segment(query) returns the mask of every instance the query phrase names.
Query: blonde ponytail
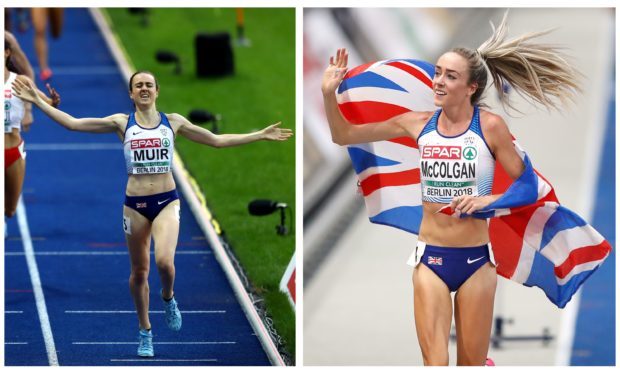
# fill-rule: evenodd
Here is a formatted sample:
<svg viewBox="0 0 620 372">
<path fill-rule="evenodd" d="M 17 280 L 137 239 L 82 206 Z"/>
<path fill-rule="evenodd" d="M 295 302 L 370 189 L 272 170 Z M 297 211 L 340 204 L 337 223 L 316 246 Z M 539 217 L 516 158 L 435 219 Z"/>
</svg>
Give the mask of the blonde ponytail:
<svg viewBox="0 0 620 372">
<path fill-rule="evenodd" d="M 498 92 L 501 103 L 506 106 L 516 110 L 509 100 L 503 88 L 507 84 L 527 99 L 540 104 L 549 109 L 559 109 L 569 101 L 575 101 L 576 94 L 581 91 L 578 80 L 581 74 L 566 61 L 566 56 L 554 45 L 536 43 L 531 40 L 547 34 L 553 30 L 538 32 L 528 33 L 513 39 L 505 41 L 507 30 L 506 22 L 508 12 L 506 12 L 501 23 L 496 29 L 492 23 L 493 35 L 476 50 L 475 54 L 488 69 Z M 486 75 L 483 83 L 486 84 Z"/>
</svg>

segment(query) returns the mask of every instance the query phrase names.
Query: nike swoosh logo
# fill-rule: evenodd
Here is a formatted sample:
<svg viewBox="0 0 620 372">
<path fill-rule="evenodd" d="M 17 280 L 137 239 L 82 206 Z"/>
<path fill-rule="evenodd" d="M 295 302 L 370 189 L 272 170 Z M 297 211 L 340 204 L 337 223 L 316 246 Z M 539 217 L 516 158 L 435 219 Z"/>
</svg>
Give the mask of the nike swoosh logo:
<svg viewBox="0 0 620 372">
<path fill-rule="evenodd" d="M 480 260 L 484 258 L 486 256 L 483 256 L 476 259 L 472 260 L 471 261 L 468 257 L 467 262 L 469 264 L 471 264 Z"/>
<path fill-rule="evenodd" d="M 169 200 L 171 199 L 169 198 L 167 199 L 166 199 L 162 201 L 158 201 L 158 205 L 160 205 L 164 203 Z"/>
</svg>

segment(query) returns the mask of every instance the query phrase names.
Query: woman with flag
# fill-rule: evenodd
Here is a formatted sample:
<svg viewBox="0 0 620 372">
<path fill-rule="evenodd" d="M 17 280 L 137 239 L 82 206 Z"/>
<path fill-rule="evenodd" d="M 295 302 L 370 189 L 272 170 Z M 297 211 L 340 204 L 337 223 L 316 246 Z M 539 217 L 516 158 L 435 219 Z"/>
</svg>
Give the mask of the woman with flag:
<svg viewBox="0 0 620 372">
<path fill-rule="evenodd" d="M 502 104 L 512 108 L 503 88 L 505 83 L 530 100 L 547 108 L 560 109 L 560 104 L 573 99 L 579 90 L 577 81 L 578 73 L 565 59 L 556 47 L 538 43 L 534 39 L 548 32 L 529 33 L 506 41 L 506 15 L 489 39 L 476 49 L 454 48 L 441 56 L 434 67 L 432 85 L 434 106 L 439 107 L 437 111 L 404 111 L 385 121 L 352 125 L 348 122 L 339 105 L 336 92 L 345 77 L 353 79 L 360 71 L 356 70 L 347 75 L 348 53 L 340 48 L 324 73 L 322 88 L 325 109 L 334 143 L 343 145 L 392 140 L 407 137 L 415 140 L 419 149 L 422 216 L 417 231 L 419 240 L 408 263 L 413 266 L 414 310 L 416 329 L 425 365 L 448 365 L 448 344 L 453 314 L 451 292 L 455 292 L 454 315 L 457 333 L 457 365 L 485 365 L 490 339 L 497 274 L 487 218 L 516 213 L 520 207 L 536 204 L 536 208 L 554 208 L 572 219 L 577 219 L 556 204 L 542 203 L 542 193 L 552 201 L 555 195 L 546 188 L 537 189 L 537 184 L 545 185 L 544 181 L 539 181 L 527 157 L 513 143 L 513 139 L 504 120 L 499 116 L 483 109 L 482 98 L 490 73 Z M 491 194 L 497 161 L 517 186 L 499 194 Z M 594 231 L 587 230 L 588 237 L 599 243 L 599 265 L 609 252 L 609 244 Z M 562 308 L 572 295 L 560 294 L 557 304 Z M 574 286 L 578 286 L 588 275 L 578 278 Z"/>
<path fill-rule="evenodd" d="M 180 114 L 166 114 L 157 110 L 156 103 L 159 93 L 159 85 L 154 75 L 146 71 L 138 71 L 132 75 L 129 81 L 129 96 L 135 107 L 135 112 L 128 114 L 114 114 L 104 118 L 76 118 L 52 107 L 37 96 L 32 81 L 27 79 L 16 81 L 13 86 L 17 96 L 36 105 L 50 118 L 69 130 L 94 133 L 116 133 L 123 142 L 128 178 L 123 214 L 123 225 L 131 262 L 129 285 L 138 316 L 138 333 L 139 343 L 137 354 L 141 357 L 153 357 L 154 353 L 149 315 L 149 277 L 151 236 L 154 242 L 154 255 L 162 286 L 160 294 L 163 303 L 166 325 L 174 331 L 181 330 L 182 318 L 174 293 L 175 271 L 174 260 L 180 225 L 180 202 L 172 172 L 174 145 L 177 134 L 195 142 L 216 148 L 237 146 L 263 140 L 268 141 L 286 141 L 292 134 L 292 130 L 279 127 L 280 123 L 273 124 L 255 132 L 246 134 L 215 134 L 190 122 Z"/>
</svg>

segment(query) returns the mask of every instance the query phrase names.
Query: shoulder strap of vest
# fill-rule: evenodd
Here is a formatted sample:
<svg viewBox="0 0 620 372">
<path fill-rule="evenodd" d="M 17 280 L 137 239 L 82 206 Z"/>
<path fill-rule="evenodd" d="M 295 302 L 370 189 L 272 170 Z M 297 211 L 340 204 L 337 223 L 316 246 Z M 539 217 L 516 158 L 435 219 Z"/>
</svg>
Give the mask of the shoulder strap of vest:
<svg viewBox="0 0 620 372">
<path fill-rule="evenodd" d="M 135 116 L 135 112 L 131 112 L 128 116 L 127 124 L 124 133 L 124 137 L 126 137 L 126 134 L 128 129 L 136 124 Z"/>
<path fill-rule="evenodd" d="M 480 118 L 479 108 L 478 105 L 475 105 L 471 124 L 470 125 L 470 130 L 477 134 L 481 137 L 483 137 L 481 129 Z"/>
<path fill-rule="evenodd" d="M 170 128 L 171 130 L 171 125 L 165 113 L 161 112 L 160 113 L 161 123 Z"/>
<path fill-rule="evenodd" d="M 438 109 L 428 121 L 420 133 L 418 137 L 418 140 L 425 134 L 430 132 L 436 130 L 437 126 L 437 121 L 439 116 L 441 112 L 441 109 Z"/>
</svg>

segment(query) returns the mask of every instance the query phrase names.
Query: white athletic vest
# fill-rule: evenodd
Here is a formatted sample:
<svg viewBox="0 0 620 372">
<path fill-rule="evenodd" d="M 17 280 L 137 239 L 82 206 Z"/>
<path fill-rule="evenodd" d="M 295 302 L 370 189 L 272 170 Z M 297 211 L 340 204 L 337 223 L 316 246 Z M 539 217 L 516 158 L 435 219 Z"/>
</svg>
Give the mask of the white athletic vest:
<svg viewBox="0 0 620 372">
<path fill-rule="evenodd" d="M 160 111 L 160 124 L 154 128 L 145 128 L 140 126 L 135 119 L 135 113 L 130 114 L 125 132 L 124 145 L 124 152 L 128 174 L 154 174 L 167 173 L 171 171 L 174 149 L 174 133 L 165 114 Z"/>
<path fill-rule="evenodd" d="M 10 71 L 9 77 L 4 86 L 4 108 L 5 114 L 4 125 L 5 133 L 10 133 L 14 127 L 21 131 L 21 125 L 24 115 L 24 102 L 13 93 L 12 88 L 12 84 L 18 75 Z"/>
<path fill-rule="evenodd" d="M 422 201 L 448 204 L 456 197 L 465 195 L 478 196 L 491 195 L 495 163 L 495 159 L 484 138 L 480 124 L 479 108 L 475 105 L 473 116 L 468 129 L 462 134 L 452 137 L 442 136 L 437 129 L 437 123 L 441 110 L 437 111 L 425 126 L 418 138 L 418 142 L 420 153 L 420 170 L 422 190 Z"/>
</svg>

